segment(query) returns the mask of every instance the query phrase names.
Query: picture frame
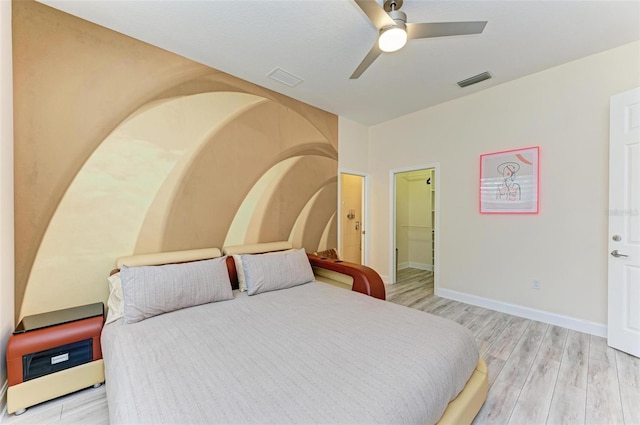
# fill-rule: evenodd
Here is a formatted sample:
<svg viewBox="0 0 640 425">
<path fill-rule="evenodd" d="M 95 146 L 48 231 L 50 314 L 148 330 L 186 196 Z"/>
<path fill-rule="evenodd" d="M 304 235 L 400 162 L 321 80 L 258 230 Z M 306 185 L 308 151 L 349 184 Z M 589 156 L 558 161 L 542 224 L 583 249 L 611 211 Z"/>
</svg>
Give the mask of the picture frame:
<svg viewBox="0 0 640 425">
<path fill-rule="evenodd" d="M 539 214 L 539 196 L 540 146 L 531 147 L 484 154 L 480 155 L 479 204 L 479 213 L 484 214 Z"/>
</svg>

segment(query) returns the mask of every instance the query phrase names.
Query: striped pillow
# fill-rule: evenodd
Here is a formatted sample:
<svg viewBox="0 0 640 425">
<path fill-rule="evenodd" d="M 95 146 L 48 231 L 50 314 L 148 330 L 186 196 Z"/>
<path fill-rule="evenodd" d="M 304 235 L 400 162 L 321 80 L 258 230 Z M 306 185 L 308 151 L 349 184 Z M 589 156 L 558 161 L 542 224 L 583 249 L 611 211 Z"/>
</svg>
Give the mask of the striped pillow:
<svg viewBox="0 0 640 425">
<path fill-rule="evenodd" d="M 120 273 L 124 302 L 124 323 L 134 323 L 167 312 L 207 303 L 232 299 L 233 295 L 226 265 L 226 257 L 179 264 L 173 264 L 158 266 L 150 266 L 130 267 L 123 265 Z"/>
<path fill-rule="evenodd" d="M 247 288 L 248 295 L 288 288 L 310 282 L 314 280 L 314 274 L 304 249 L 257 255 L 241 255 L 243 270 Z"/>
</svg>

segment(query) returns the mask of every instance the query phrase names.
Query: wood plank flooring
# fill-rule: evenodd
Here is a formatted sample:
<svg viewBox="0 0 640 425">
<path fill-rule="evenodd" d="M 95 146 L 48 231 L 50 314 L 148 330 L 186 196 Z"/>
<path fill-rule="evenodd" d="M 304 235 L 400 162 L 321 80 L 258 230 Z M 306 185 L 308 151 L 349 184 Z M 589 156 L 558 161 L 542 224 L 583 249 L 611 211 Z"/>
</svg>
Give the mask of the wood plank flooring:
<svg viewBox="0 0 640 425">
<path fill-rule="evenodd" d="M 433 273 L 414 269 L 405 269 L 398 272 L 398 284 L 387 286 L 387 300 L 451 319 L 468 328 L 475 336 L 481 353 L 489 368 L 490 388 L 488 398 L 474 422 L 475 425 L 493 424 L 512 425 L 564 424 L 640 425 L 640 359 L 607 347 L 605 339 L 433 296 Z M 22 416 L 4 414 L 0 419 L 1 424 L 61 424 L 107 425 L 109 421 L 105 390 L 104 386 L 89 389 L 30 408 Z"/>
<path fill-rule="evenodd" d="M 487 400 L 473 424 L 533 425 L 542 424 L 615 424 L 640 425 L 640 359 L 608 347 L 606 339 L 434 296 L 432 273 L 413 269 L 404 269 L 397 273 L 398 284 L 387 286 L 387 300 L 451 319 L 470 329 L 475 336 L 481 353 L 489 368 L 490 388 Z"/>
<path fill-rule="evenodd" d="M 90 388 L 31 407 L 26 412 L 19 416 L 11 415 L 7 415 L 6 410 L 0 420 L 1 424 L 39 425 L 43 424 L 60 425 L 109 425 L 109 420 L 105 386 L 104 384 L 97 388 Z"/>
</svg>

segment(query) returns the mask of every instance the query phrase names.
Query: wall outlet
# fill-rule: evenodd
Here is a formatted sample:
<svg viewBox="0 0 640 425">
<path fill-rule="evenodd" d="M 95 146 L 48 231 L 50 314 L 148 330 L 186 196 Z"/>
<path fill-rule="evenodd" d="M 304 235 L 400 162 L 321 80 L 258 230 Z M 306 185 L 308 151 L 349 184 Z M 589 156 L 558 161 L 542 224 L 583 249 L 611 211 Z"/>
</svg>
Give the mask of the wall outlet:
<svg viewBox="0 0 640 425">
<path fill-rule="evenodd" d="M 541 287 L 541 281 L 537 279 L 536 279 L 532 281 L 532 288 L 535 289 L 540 289 Z"/>
</svg>

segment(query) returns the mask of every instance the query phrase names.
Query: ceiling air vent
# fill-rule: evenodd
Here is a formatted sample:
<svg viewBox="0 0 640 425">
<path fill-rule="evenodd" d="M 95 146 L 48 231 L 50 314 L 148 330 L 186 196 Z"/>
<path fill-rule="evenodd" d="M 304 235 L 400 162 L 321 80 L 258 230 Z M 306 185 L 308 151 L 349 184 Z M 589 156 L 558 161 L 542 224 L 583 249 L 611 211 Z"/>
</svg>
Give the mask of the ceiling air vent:
<svg viewBox="0 0 640 425">
<path fill-rule="evenodd" d="M 488 72 L 484 72 L 479 74 L 458 82 L 456 83 L 461 87 L 466 87 L 486 80 L 492 78 L 491 74 Z"/>
<path fill-rule="evenodd" d="M 268 74 L 268 77 L 274 80 L 286 85 L 290 87 L 294 87 L 304 80 L 280 68 L 276 68 Z"/>
</svg>

